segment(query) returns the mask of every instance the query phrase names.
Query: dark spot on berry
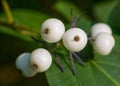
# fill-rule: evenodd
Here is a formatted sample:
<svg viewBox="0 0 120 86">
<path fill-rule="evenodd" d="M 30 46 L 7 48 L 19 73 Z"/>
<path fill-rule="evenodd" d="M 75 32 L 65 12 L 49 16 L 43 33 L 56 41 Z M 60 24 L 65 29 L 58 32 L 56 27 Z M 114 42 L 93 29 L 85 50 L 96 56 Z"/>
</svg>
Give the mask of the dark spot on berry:
<svg viewBox="0 0 120 86">
<path fill-rule="evenodd" d="M 45 34 L 49 34 L 49 29 L 47 27 L 44 31 Z"/>
<path fill-rule="evenodd" d="M 74 39 L 74 41 L 78 42 L 80 40 L 79 36 L 75 36 Z"/>
<path fill-rule="evenodd" d="M 35 64 L 33 64 L 33 68 L 34 70 L 38 68 L 39 67 Z"/>
<path fill-rule="evenodd" d="M 22 73 L 23 72 L 19 69 L 17 69 L 16 74 L 17 75 L 21 75 Z"/>
</svg>

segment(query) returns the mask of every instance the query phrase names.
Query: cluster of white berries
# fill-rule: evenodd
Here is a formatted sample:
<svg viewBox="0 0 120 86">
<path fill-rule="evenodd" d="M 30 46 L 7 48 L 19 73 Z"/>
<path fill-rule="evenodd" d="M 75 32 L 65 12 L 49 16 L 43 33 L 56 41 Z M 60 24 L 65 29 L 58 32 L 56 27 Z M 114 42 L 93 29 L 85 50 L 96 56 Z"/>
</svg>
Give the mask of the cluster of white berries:
<svg viewBox="0 0 120 86">
<path fill-rule="evenodd" d="M 93 49 L 98 53 L 101 55 L 106 55 L 110 54 L 110 51 L 111 53 L 113 46 L 114 48 L 115 42 L 115 40 L 113 36 L 112 35 L 112 31 L 110 27 L 106 24 L 102 23 L 96 23 L 98 24 L 94 24 L 91 28 L 91 37 L 93 41 L 92 40 Z"/>
<path fill-rule="evenodd" d="M 23 76 L 27 77 L 31 77 L 35 75 L 36 74 L 38 73 L 36 72 L 43 72 L 47 70 L 50 66 L 52 62 L 52 57 L 48 50 L 47 50 L 43 48 L 40 48 L 36 49 L 30 53 L 26 52 L 21 54 L 21 56 L 20 54 L 16 60 L 16 64 L 15 62 L 17 69 L 18 69 L 22 72 Z"/>
<path fill-rule="evenodd" d="M 80 28 L 76 27 L 72 27 L 65 32 L 65 27 L 63 23 L 59 19 L 51 18 L 52 19 L 48 19 L 44 22 L 43 23 L 41 27 L 40 33 L 43 40 L 49 43 L 56 43 L 60 41 L 61 39 L 63 42 L 63 44 L 66 49 L 71 52 L 78 52 L 84 49 L 87 44 L 88 38 L 86 33 Z M 33 76 L 38 72 L 43 72 L 47 70 L 51 65 L 52 61 L 52 57 L 49 51 L 43 48 L 39 48 L 30 53 L 24 53 L 19 56 L 18 57 L 16 61 L 16 67 L 22 72 L 24 76 L 28 77 L 32 77 Z M 91 39 L 94 40 L 90 43 L 93 45 L 93 49 L 97 52 L 102 55 L 108 55 L 111 51 L 114 45 L 115 45 L 115 41 L 112 35 L 112 32 L 109 26 L 105 24 L 101 23 L 100 23 L 93 25 L 91 28 Z"/>
<path fill-rule="evenodd" d="M 41 37 L 47 42 L 51 43 L 55 43 L 61 40 L 62 39 L 63 39 L 63 43 L 66 49 L 67 49 L 72 52 L 76 52 L 80 51 L 86 46 L 87 42 L 87 36 L 86 34 L 82 29 L 78 28 L 73 28 L 75 27 L 68 29 L 65 33 L 65 27 L 63 23 L 59 20 L 54 18 L 53 18 L 46 20 L 42 25 L 40 33 L 41 31 Z"/>
</svg>

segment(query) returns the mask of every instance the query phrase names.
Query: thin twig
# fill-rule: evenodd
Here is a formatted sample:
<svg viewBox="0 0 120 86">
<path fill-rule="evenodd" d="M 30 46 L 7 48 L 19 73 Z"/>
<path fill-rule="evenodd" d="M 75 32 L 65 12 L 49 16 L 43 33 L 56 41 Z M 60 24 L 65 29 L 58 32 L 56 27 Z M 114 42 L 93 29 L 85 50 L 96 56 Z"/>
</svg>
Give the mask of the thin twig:
<svg viewBox="0 0 120 86">
<path fill-rule="evenodd" d="M 56 57 L 56 63 L 62 72 L 64 72 L 64 68 L 61 62 L 60 61 L 59 57 Z"/>
<path fill-rule="evenodd" d="M 70 53 L 69 51 L 70 57 L 69 55 L 71 64 L 73 74 L 76 75 L 76 70 L 74 62 L 72 55 L 71 51 Z"/>
<path fill-rule="evenodd" d="M 30 28 L 27 26 L 16 24 L 15 22 L 13 23 L 9 23 L 5 21 L 0 20 L 0 26 L 4 26 L 9 27 L 13 30 L 21 34 L 31 36 L 38 36 L 39 33 L 37 29 L 34 29 Z"/>
<path fill-rule="evenodd" d="M 76 21 L 76 25 L 79 23 L 82 18 L 83 18 L 84 14 L 86 14 L 85 10 Z"/>
<path fill-rule="evenodd" d="M 60 47 L 62 43 L 61 42 L 60 40 L 59 42 L 58 42 L 54 44 L 53 44 L 52 48 L 49 49 L 49 50 L 51 53 L 55 51 L 58 47 Z"/>
<path fill-rule="evenodd" d="M 73 20 L 73 7 L 72 9 L 71 7 L 70 12 L 72 18 Z"/>
<path fill-rule="evenodd" d="M 76 16 L 74 16 L 71 23 L 70 28 L 77 27 L 76 22 L 77 19 Z"/>
<path fill-rule="evenodd" d="M 14 22 L 14 19 L 13 19 L 11 11 L 9 6 L 6 0 L 1 0 L 3 9 L 4 9 L 7 19 L 7 22 L 10 23 L 10 24 Z"/>
<path fill-rule="evenodd" d="M 71 20 L 72 18 L 70 28 L 77 27 L 76 22 L 77 19 L 75 15 L 74 16 L 74 11 L 72 7 L 71 10 Z"/>
<path fill-rule="evenodd" d="M 32 36 L 31 35 L 31 39 L 38 43 L 44 43 L 42 44 L 46 45 L 46 42 L 42 40 L 40 40 Z"/>
<path fill-rule="evenodd" d="M 72 53 L 74 56 L 83 67 L 85 67 L 85 64 L 83 60 L 82 62 L 82 60 L 76 53 Z"/>
</svg>

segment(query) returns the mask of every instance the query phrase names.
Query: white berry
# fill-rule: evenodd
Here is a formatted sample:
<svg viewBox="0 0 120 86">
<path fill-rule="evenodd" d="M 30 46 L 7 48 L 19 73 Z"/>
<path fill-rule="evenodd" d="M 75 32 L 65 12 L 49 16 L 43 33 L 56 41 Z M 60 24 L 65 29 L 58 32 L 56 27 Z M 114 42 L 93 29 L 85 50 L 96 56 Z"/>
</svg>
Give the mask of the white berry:
<svg viewBox="0 0 120 86">
<path fill-rule="evenodd" d="M 110 51 L 111 53 L 113 46 L 114 48 L 115 42 L 115 41 L 112 35 L 111 35 L 107 33 L 99 33 L 96 37 L 96 38 L 93 44 L 93 49 L 98 53 L 101 55 L 106 55 L 110 54 Z"/>
<path fill-rule="evenodd" d="M 91 35 L 92 39 L 96 39 L 95 38 L 99 33 L 104 32 L 110 34 L 112 34 L 112 30 L 111 30 L 110 26 L 106 25 L 108 24 L 102 23 L 98 23 L 94 24 L 91 28 Z"/>
<path fill-rule="evenodd" d="M 48 52 L 49 51 L 43 48 L 39 48 L 35 50 L 31 53 L 30 61 L 33 69 L 38 72 L 44 72 L 51 66 L 52 60 L 51 54 Z"/>
<path fill-rule="evenodd" d="M 15 65 L 16 64 L 17 69 L 18 69 L 22 72 L 23 76 L 27 77 L 31 77 L 35 75 L 37 72 L 33 70 L 30 64 L 30 53 L 23 53 L 17 57 L 16 61 Z"/>
<path fill-rule="evenodd" d="M 44 21 L 41 27 L 41 32 L 40 30 L 41 34 L 41 37 L 47 42 L 51 43 L 55 43 L 61 40 L 63 35 L 65 31 L 65 27 L 63 23 L 61 23 L 63 22 L 58 19 L 53 18 L 49 18 L 51 19 L 46 19 L 48 20 Z"/>
<path fill-rule="evenodd" d="M 87 36 L 85 32 L 83 30 L 79 28 L 71 28 L 65 32 L 63 36 L 63 43 L 65 47 L 66 48 L 70 51 L 72 52 L 76 52 L 80 51 L 86 46 L 87 42 Z"/>
</svg>

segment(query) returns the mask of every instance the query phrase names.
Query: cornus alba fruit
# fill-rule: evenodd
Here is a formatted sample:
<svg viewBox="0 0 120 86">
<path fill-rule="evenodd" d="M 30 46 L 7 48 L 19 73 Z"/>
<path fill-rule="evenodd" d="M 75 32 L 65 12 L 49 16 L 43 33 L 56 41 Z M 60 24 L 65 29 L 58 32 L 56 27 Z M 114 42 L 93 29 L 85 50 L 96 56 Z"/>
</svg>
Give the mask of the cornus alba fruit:
<svg viewBox="0 0 120 86">
<path fill-rule="evenodd" d="M 111 26 L 106 25 L 108 24 L 100 23 L 96 23 L 98 24 L 94 24 L 91 28 L 91 39 L 94 39 L 92 40 L 91 41 L 92 46 L 93 44 L 93 49 L 98 53 L 101 55 L 106 55 L 110 54 L 110 53 L 112 50 L 115 44 L 115 40 L 113 36 L 112 35 L 112 31 L 110 27 Z"/>
<path fill-rule="evenodd" d="M 78 52 L 84 49 L 87 44 L 88 39 L 86 34 L 82 29 L 75 27 L 71 28 L 65 32 L 65 27 L 63 23 L 58 19 L 52 18 L 50 18 L 43 22 L 40 32 L 42 39 L 49 43 L 55 43 L 61 40 L 61 39 L 63 40 L 63 44 L 68 51 L 69 49 L 70 53 L 71 63 L 73 63 L 72 54 L 77 59 L 82 66 L 86 65 L 84 63 L 75 52 Z M 51 66 L 52 62 L 52 57 L 48 50 L 47 50 L 43 48 L 39 48 L 32 51 L 31 55 L 30 53 L 24 53 L 18 56 L 18 58 L 16 60 L 16 67 L 22 72 L 25 77 L 30 77 L 34 76 L 37 72 L 45 72 Z M 114 47 L 115 43 L 114 37 L 112 35 L 112 31 L 110 27 L 106 24 L 102 23 L 96 23 L 98 24 L 94 24 L 91 28 L 91 39 L 93 39 L 91 43 L 93 47 L 94 50 L 98 53 L 102 55 L 107 55 L 111 52 L 113 47 Z M 58 60 L 57 58 L 57 60 L 58 64 L 62 70 L 64 70 L 62 66 Z M 75 72 L 74 64 L 72 64 L 73 71 Z"/>
<path fill-rule="evenodd" d="M 33 70 L 30 64 L 30 53 L 23 53 L 17 57 L 16 61 L 15 65 L 16 64 L 17 69 L 18 69 L 22 72 L 23 76 L 27 77 L 31 77 L 35 75 L 37 72 Z"/>
<path fill-rule="evenodd" d="M 102 33 L 104 32 L 100 33 L 97 35 L 93 44 L 93 49 L 98 53 L 101 55 L 108 55 L 111 51 L 115 44 L 115 40 L 114 40 L 113 36 L 107 33 Z"/>
<path fill-rule="evenodd" d="M 44 72 L 51 66 L 52 60 L 51 54 L 45 49 L 43 48 L 39 48 L 35 50 L 31 53 L 30 59 L 31 65 L 34 70 L 38 72 Z"/>
<path fill-rule="evenodd" d="M 86 46 L 87 42 L 87 36 L 85 32 L 83 30 L 79 28 L 71 28 L 65 32 L 63 36 L 63 43 L 65 47 L 66 48 L 70 51 L 72 52 L 76 52 L 80 51 Z"/>
<path fill-rule="evenodd" d="M 46 19 L 48 20 L 44 21 L 41 27 L 40 34 L 41 32 L 41 37 L 47 42 L 51 43 L 55 43 L 61 40 L 65 31 L 65 27 L 64 24 L 58 19 L 52 18 L 50 19 Z"/>
<path fill-rule="evenodd" d="M 98 23 L 94 24 L 91 28 L 91 38 L 94 39 L 95 39 L 95 38 L 99 33 L 104 32 L 110 34 L 112 34 L 112 30 L 111 29 L 107 24 L 101 23 Z"/>
</svg>

